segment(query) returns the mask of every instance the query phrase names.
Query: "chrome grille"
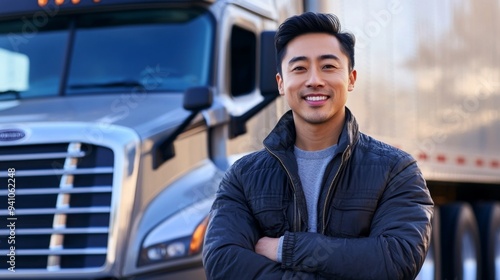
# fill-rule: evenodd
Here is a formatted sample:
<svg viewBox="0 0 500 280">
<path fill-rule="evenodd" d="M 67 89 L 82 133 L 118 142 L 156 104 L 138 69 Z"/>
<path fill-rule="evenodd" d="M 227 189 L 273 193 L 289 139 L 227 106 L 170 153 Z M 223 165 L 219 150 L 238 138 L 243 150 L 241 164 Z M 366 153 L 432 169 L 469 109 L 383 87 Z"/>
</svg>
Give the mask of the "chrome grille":
<svg viewBox="0 0 500 280">
<path fill-rule="evenodd" d="M 71 143 L 13 146 L 0 146 L 0 180 L 4 181 L 0 185 L 7 186 L 7 169 L 15 168 L 16 189 L 15 204 L 16 229 L 15 236 L 16 270 L 29 269 L 45 269 L 49 271 L 58 271 L 77 268 L 96 268 L 105 265 L 107 251 L 110 217 L 114 161 L 113 151 L 109 148 L 83 143 Z M 6 222 L 8 217 L 7 202 L 8 188 L 2 187 L 0 191 L 0 206 L 0 219 Z M 0 228 L 0 254 L 6 256 L 10 246 L 6 237 L 9 236 L 9 229 Z"/>
</svg>

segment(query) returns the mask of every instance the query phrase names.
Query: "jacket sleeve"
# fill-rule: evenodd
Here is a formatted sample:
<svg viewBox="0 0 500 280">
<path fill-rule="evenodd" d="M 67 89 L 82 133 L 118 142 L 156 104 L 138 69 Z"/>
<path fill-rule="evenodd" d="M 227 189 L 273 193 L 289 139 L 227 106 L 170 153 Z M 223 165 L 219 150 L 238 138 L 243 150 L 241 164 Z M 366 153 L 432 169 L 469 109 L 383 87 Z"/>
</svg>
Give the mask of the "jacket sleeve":
<svg viewBox="0 0 500 280">
<path fill-rule="evenodd" d="M 208 279 L 281 279 L 284 275 L 285 271 L 280 268 L 280 264 L 254 252 L 254 246 L 260 237 L 258 226 L 249 209 L 239 182 L 238 175 L 239 169 L 233 167 L 227 172 L 220 185 L 210 214 L 210 218 L 203 249 L 203 261 L 206 274 Z"/>
<path fill-rule="evenodd" d="M 431 234 L 431 220 L 433 213 L 433 203 L 425 182 L 415 162 L 406 158 L 403 165 L 397 170 L 392 170 L 392 176 L 383 193 L 373 218 L 369 236 L 362 238 L 338 238 L 330 237 L 316 233 L 302 232 L 286 232 L 283 241 L 282 266 L 287 269 L 315 272 L 326 278 L 335 279 L 415 279 L 425 259 Z"/>
</svg>

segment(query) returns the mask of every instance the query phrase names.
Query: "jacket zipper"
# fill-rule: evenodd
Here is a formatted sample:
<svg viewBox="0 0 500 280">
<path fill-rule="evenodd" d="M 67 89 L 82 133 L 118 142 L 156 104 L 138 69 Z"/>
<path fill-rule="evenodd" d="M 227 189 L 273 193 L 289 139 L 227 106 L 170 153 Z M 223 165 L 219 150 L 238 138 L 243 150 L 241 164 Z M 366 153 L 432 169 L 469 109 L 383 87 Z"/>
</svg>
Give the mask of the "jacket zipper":
<svg viewBox="0 0 500 280">
<path fill-rule="evenodd" d="M 276 154 L 271 151 L 266 147 L 266 150 L 270 153 L 276 158 L 278 159 L 278 160 L 285 170 L 290 180 L 292 187 L 293 191 L 294 205 L 294 219 L 293 224 L 294 232 L 296 232 L 300 230 L 300 224 L 301 219 L 300 215 L 300 211 L 298 211 L 297 204 L 296 193 L 296 189 L 289 171 L 283 162 Z M 297 216 L 298 217 L 298 221 L 300 222 L 297 222 Z"/>
<path fill-rule="evenodd" d="M 350 146 L 349 144 L 346 149 L 344 151 L 342 155 L 342 160 L 340 165 L 329 187 L 326 198 L 324 204 L 323 212 L 322 227 L 322 232 L 320 233 L 324 234 L 326 229 L 326 217 L 327 207 L 330 197 L 331 193 L 332 193 L 335 186 L 334 186 L 338 176 L 341 171 L 346 160 L 345 158 L 346 152 L 349 150 Z"/>
<path fill-rule="evenodd" d="M 300 212 L 298 210 L 297 205 L 297 201 L 295 191 L 294 192 L 294 196 L 293 194 L 294 200 L 294 217 L 293 222 L 294 222 L 293 226 L 294 232 L 297 232 L 299 227 L 297 222 L 297 218 L 298 216 L 298 221 L 300 221 Z M 292 184 L 293 186 L 293 183 Z"/>
</svg>

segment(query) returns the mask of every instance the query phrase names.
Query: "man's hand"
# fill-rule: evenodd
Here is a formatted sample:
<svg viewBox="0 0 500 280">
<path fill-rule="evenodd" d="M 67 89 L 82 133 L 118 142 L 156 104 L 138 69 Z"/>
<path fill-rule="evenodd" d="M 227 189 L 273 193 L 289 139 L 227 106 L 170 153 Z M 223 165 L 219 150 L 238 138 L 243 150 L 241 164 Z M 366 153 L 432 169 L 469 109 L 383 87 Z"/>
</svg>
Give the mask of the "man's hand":
<svg viewBox="0 0 500 280">
<path fill-rule="evenodd" d="M 255 246 L 255 252 L 268 258 L 274 261 L 277 261 L 277 253 L 279 242 L 279 238 L 262 237 L 262 238 L 258 240 L 257 244 Z"/>
</svg>

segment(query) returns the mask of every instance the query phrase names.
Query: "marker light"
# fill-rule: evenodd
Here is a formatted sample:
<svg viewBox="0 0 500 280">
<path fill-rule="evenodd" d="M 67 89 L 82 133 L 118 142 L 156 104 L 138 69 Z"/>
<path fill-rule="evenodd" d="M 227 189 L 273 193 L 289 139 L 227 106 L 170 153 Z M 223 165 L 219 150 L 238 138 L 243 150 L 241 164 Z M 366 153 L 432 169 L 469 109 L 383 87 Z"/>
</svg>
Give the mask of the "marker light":
<svg viewBox="0 0 500 280">
<path fill-rule="evenodd" d="M 207 229 L 209 219 L 206 217 L 197 227 L 194 232 L 192 236 L 192 239 L 190 243 L 189 250 L 189 254 L 195 254 L 200 252 L 202 248 L 203 243 L 205 234 Z"/>
<path fill-rule="evenodd" d="M 38 5 L 42 7 L 48 5 L 49 1 L 50 0 L 38 0 Z M 59 6 L 65 4 L 63 3 L 67 0 L 54 0 L 54 3 Z M 71 3 L 75 5 L 78 4 L 80 4 L 81 0 L 70 0 Z M 91 0 L 95 3 L 98 3 L 102 1 L 100 0 Z"/>
</svg>

